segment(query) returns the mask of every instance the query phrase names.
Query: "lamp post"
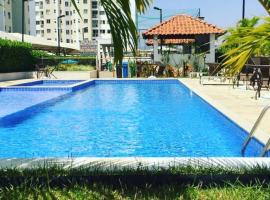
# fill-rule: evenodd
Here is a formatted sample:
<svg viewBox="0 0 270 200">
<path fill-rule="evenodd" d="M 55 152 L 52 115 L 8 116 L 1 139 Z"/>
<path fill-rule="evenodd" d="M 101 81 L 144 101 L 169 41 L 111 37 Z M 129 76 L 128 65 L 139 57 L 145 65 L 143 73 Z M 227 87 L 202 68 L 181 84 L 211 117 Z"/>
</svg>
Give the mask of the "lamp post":
<svg viewBox="0 0 270 200">
<path fill-rule="evenodd" d="M 160 22 L 161 24 L 163 19 L 162 14 L 162 9 L 158 7 L 154 7 L 155 10 L 159 10 L 160 12 Z M 163 42 L 161 37 L 160 40 L 160 49 L 162 55 L 162 44 Z"/>
<path fill-rule="evenodd" d="M 242 13 L 242 20 L 245 19 L 245 0 L 243 0 Z"/>
<path fill-rule="evenodd" d="M 22 0 L 22 31 L 21 29 L 22 35 L 22 42 L 24 42 L 24 33 L 25 19 L 25 13 L 24 6 L 26 1 L 29 1 L 27 0 Z"/>
<path fill-rule="evenodd" d="M 61 15 L 57 17 L 58 31 L 58 55 L 60 56 L 61 51 L 60 42 L 60 38 L 61 40 L 60 35 L 60 19 L 64 17 L 65 17 L 65 15 Z"/>
</svg>

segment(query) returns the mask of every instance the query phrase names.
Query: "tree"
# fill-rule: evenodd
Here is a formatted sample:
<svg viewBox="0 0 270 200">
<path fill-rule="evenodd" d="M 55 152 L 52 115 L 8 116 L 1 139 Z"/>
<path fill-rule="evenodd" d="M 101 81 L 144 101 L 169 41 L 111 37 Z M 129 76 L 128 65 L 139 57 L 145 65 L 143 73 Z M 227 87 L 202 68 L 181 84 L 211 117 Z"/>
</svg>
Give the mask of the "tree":
<svg viewBox="0 0 270 200">
<path fill-rule="evenodd" d="M 223 46 L 223 48 L 229 47 L 233 47 L 226 52 L 224 58 L 222 66 L 227 69 L 229 75 L 234 75 L 242 70 L 242 69 L 250 57 L 254 55 L 261 55 L 268 56 L 270 52 L 270 17 L 264 18 L 264 22 L 258 26 L 256 26 L 257 22 L 254 26 L 249 26 L 252 24 L 241 24 L 247 26 L 237 29 L 239 30 L 231 33 L 231 34 Z M 258 0 L 266 10 L 270 16 L 270 0 Z"/>
<path fill-rule="evenodd" d="M 116 63 L 122 60 L 125 51 L 129 47 L 135 55 L 137 50 L 138 42 L 138 34 L 136 26 L 132 18 L 130 6 L 130 0 L 100 0 L 101 5 L 104 7 L 105 12 L 107 16 L 110 27 L 114 46 L 114 50 L 115 54 L 114 61 Z M 152 0 L 135 0 L 136 7 L 137 13 L 143 13 L 149 6 L 152 2 Z M 80 13 L 78 8 L 76 4 L 76 0 L 70 0 L 74 6 L 76 10 Z"/>
<path fill-rule="evenodd" d="M 231 34 L 223 45 L 223 47 L 233 46 L 233 48 L 227 51 L 224 56 L 223 65 L 228 71 L 228 75 L 234 75 L 239 72 L 240 72 L 251 56 L 255 56 L 259 55 L 268 56 L 270 52 L 270 17 L 263 19 L 263 23 L 257 26 L 253 27 L 242 27 L 231 33 Z"/>
</svg>

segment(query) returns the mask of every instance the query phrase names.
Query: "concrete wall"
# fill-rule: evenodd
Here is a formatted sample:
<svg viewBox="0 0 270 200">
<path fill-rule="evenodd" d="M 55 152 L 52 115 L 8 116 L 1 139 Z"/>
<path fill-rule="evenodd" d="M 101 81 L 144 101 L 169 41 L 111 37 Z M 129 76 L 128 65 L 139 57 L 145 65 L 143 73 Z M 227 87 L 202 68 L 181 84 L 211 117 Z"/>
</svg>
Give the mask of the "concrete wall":
<svg viewBox="0 0 270 200">
<path fill-rule="evenodd" d="M 97 71 L 95 70 L 91 71 L 57 71 L 53 72 L 53 75 L 58 79 L 75 80 L 87 80 L 91 78 L 97 78 Z"/>
<path fill-rule="evenodd" d="M 215 34 L 210 34 L 210 50 L 209 54 L 206 54 L 206 63 L 215 63 Z"/>
<path fill-rule="evenodd" d="M 35 77 L 35 72 L 14 72 L 12 73 L 0 73 L 0 81 L 8 81 L 12 80 L 27 79 L 31 79 Z"/>
<path fill-rule="evenodd" d="M 72 80 L 85 80 L 97 78 L 97 71 L 95 70 L 91 71 L 77 71 L 79 72 L 73 71 L 59 71 L 53 72 L 53 74 L 57 79 Z M 7 81 L 25 79 L 32 79 L 36 78 L 36 72 L 14 72 L 12 73 L 0 73 L 0 82 L 3 81 Z M 47 77 L 43 77 L 41 78 L 45 78 Z M 54 78 L 53 75 L 52 78 Z"/>
<path fill-rule="evenodd" d="M 114 78 L 114 77 L 113 74 L 114 76 L 113 72 L 107 71 L 100 71 L 99 74 L 99 78 Z"/>
</svg>

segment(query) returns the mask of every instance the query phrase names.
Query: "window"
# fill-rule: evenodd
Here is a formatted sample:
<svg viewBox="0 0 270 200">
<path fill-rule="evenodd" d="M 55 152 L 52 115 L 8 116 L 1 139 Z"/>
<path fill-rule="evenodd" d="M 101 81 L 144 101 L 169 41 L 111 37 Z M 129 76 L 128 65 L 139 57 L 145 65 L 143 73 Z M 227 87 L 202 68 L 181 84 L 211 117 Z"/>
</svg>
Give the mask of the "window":
<svg viewBox="0 0 270 200">
<path fill-rule="evenodd" d="M 66 34 L 69 35 L 70 31 L 68 30 L 66 30 Z"/>
<path fill-rule="evenodd" d="M 92 4 L 92 9 L 97 9 L 98 3 L 97 5 L 97 1 L 93 1 Z"/>
<path fill-rule="evenodd" d="M 98 26 L 98 21 L 97 20 L 93 20 L 92 22 L 92 26 L 93 28 L 97 28 Z"/>
<path fill-rule="evenodd" d="M 66 39 L 66 43 L 70 43 L 70 40 L 68 39 Z"/>
<path fill-rule="evenodd" d="M 86 4 L 87 4 L 87 0 L 83 0 L 83 3 Z"/>
<path fill-rule="evenodd" d="M 11 14 L 12 13 L 8 12 L 8 19 L 11 19 Z"/>
<path fill-rule="evenodd" d="M 98 30 L 93 30 L 92 34 L 93 36 L 94 37 L 98 37 Z"/>
<path fill-rule="evenodd" d="M 39 25 L 40 23 L 40 21 L 36 21 L 36 25 Z"/>
<path fill-rule="evenodd" d="M 110 34 L 111 32 L 111 30 L 107 30 L 107 33 Z"/>
<path fill-rule="evenodd" d="M 66 11 L 65 14 L 67 17 L 69 15 L 69 11 Z"/>
<path fill-rule="evenodd" d="M 100 11 L 100 15 L 105 15 L 105 11 Z"/>
<path fill-rule="evenodd" d="M 88 9 L 84 9 L 83 12 L 85 14 L 89 13 L 88 12 Z"/>
<path fill-rule="evenodd" d="M 67 2 L 65 2 L 65 7 L 68 7 L 69 5 L 69 3 Z"/>
<path fill-rule="evenodd" d="M 84 19 L 84 23 L 88 23 L 88 19 Z"/>
<path fill-rule="evenodd" d="M 48 15 L 50 14 L 50 10 L 48 8 L 46 11 L 47 16 Z"/>
<path fill-rule="evenodd" d="M 69 21 L 66 21 L 66 25 L 69 25 Z"/>
<path fill-rule="evenodd" d="M 50 4 L 50 0 L 46 0 L 46 4 Z"/>
<path fill-rule="evenodd" d="M 105 34 L 105 30 L 100 30 L 101 35 L 102 34 Z"/>
<path fill-rule="evenodd" d="M 51 29 L 47 29 L 47 33 L 51 33 Z"/>
<path fill-rule="evenodd" d="M 97 18 L 98 12 L 99 11 L 92 11 L 92 18 Z"/>
<path fill-rule="evenodd" d="M 54 13 L 56 13 L 56 10 L 54 8 Z"/>
<path fill-rule="evenodd" d="M 50 19 L 48 19 L 46 20 L 47 24 L 50 24 Z"/>
<path fill-rule="evenodd" d="M 101 24 L 106 24 L 106 21 L 105 20 L 101 20 L 100 23 Z"/>
</svg>

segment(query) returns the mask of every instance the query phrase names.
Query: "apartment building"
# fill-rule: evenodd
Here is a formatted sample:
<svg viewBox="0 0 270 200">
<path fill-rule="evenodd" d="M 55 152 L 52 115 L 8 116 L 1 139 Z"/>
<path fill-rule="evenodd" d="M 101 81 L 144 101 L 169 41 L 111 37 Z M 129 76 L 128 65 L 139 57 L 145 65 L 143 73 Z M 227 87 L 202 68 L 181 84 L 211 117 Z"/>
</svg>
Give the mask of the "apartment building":
<svg viewBox="0 0 270 200">
<path fill-rule="evenodd" d="M 12 1 L 10 0 L 0 0 L 0 4 L 3 6 L 0 6 L 0 31 L 8 32 L 12 32 L 13 31 L 12 20 Z"/>
<path fill-rule="evenodd" d="M 22 7 L 24 3 L 24 33 L 27 34 L 31 35 L 35 35 L 35 20 L 34 18 L 30 18 L 33 5 L 34 5 L 34 1 L 29 1 L 9 0 L 0 0 L 0 4 L 3 6 L 0 6 L 0 31 L 9 32 L 9 33 L 13 32 L 18 33 L 22 33 L 22 17 L 23 19 L 22 12 L 23 10 Z"/>
<path fill-rule="evenodd" d="M 0 30 L 7 32 L 15 32 L 22 33 L 22 7 L 24 3 L 24 11 L 25 15 L 24 20 L 24 33 L 35 36 L 58 42 L 58 28 L 60 33 L 60 41 L 64 43 L 69 43 L 80 47 L 80 43 L 83 41 L 89 41 L 93 43 L 96 41 L 97 47 L 97 52 L 99 59 L 102 63 L 107 59 L 113 56 L 112 53 L 112 40 L 110 27 L 104 9 L 99 0 L 75 0 L 80 11 L 81 17 L 80 16 L 72 4 L 70 0 L 0 0 L 3 7 L 0 7 Z M 135 1 L 132 1 L 131 5 L 132 9 L 132 14 L 135 20 L 135 15 L 136 11 L 135 6 Z"/>
<path fill-rule="evenodd" d="M 49 40 L 58 41 L 58 27 L 60 32 L 60 38 L 61 42 L 76 44 L 79 46 L 80 40 L 87 39 L 91 40 L 91 33 L 88 28 L 91 27 L 91 7 L 90 0 L 77 0 L 78 6 L 82 17 L 81 19 L 75 8 L 72 4 L 70 0 L 36 0 L 34 10 L 35 8 L 36 30 L 36 36 L 44 37 Z"/>
</svg>

